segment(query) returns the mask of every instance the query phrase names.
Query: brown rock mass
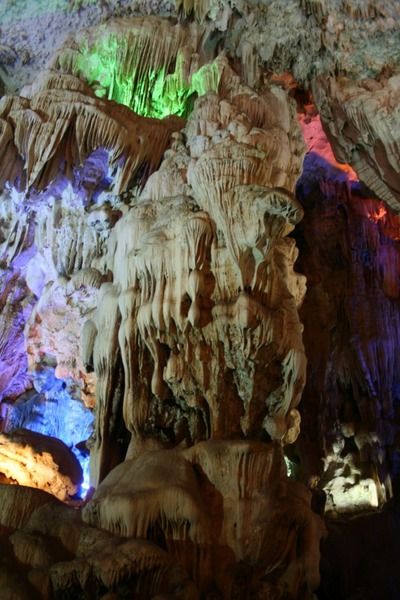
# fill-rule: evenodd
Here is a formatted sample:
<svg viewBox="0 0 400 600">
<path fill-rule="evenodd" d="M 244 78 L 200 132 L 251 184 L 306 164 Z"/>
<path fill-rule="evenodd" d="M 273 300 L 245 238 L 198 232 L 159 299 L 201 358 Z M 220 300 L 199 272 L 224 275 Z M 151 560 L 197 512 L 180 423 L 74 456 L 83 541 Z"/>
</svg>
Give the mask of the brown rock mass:
<svg viewBox="0 0 400 600">
<path fill-rule="evenodd" d="M 0 15 L 0 600 L 132 599 L 167 600 L 383 600 L 400 597 L 400 579 L 396 574 L 400 448 L 400 302 L 399 138 L 400 8 L 396 0 L 266 0 L 262 3 L 201 0 L 138 2 L 113 0 L 46 3 L 27 0 L 19 12 L 13 0 L 3 0 Z M 373 531 L 381 547 L 379 557 L 372 548 Z"/>
</svg>

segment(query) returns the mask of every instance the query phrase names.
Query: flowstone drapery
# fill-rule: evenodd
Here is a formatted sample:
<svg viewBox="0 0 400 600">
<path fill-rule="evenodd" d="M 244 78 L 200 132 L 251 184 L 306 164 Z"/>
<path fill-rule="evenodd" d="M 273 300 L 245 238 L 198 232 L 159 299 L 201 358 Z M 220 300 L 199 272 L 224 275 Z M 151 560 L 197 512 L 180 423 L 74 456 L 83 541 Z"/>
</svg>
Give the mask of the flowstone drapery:
<svg viewBox="0 0 400 600">
<path fill-rule="evenodd" d="M 35 3 L 38 21 L 24 31 L 10 0 L 3 0 L 0 46 L 0 94 L 0 136 L 0 594 L 21 600 L 75 598 L 142 598 L 297 600 L 332 600 L 330 589 L 346 600 L 362 585 L 340 579 L 342 552 L 334 547 L 347 525 L 329 526 L 332 518 L 373 509 L 386 527 L 399 482 L 398 353 L 399 293 L 398 260 L 399 220 L 389 209 L 398 210 L 398 50 L 400 10 L 397 1 L 321 0 L 267 0 L 261 5 L 208 0 L 177 2 L 175 8 L 165 0 L 133 5 L 127 0 L 82 1 L 57 4 L 64 25 L 54 44 L 55 23 L 47 18 L 42 1 Z M 36 30 L 46 30 L 39 54 L 8 45 L 19 35 L 30 49 Z M 320 563 L 320 542 L 325 532 L 323 513 L 330 532 Z M 392 577 L 385 586 L 400 590 Z M 324 581 L 318 592 L 321 565 Z"/>
<path fill-rule="evenodd" d="M 280 87 L 267 86 L 258 94 L 242 83 L 223 55 L 208 63 L 205 56 L 188 58 L 198 45 L 190 29 L 157 19 L 115 22 L 110 31 L 94 32 L 88 47 L 72 52 L 66 44 L 53 63 L 53 68 L 25 91 L 28 98 L 2 99 L 2 132 L 7 144 L 1 160 L 7 182 L 5 202 L 13 216 L 2 247 L 9 270 L 19 262 L 32 299 L 24 330 L 28 360 L 27 378 L 34 380 L 35 392 L 26 391 L 26 401 L 8 405 L 3 446 L 13 448 L 13 427 L 21 424 L 42 433 L 61 380 L 73 415 L 91 428 L 83 412 L 94 407 L 94 431 L 89 441 L 91 484 L 99 489 L 82 514 L 88 524 L 131 538 L 146 538 L 161 546 L 192 581 L 194 597 L 216 593 L 227 598 L 244 593 L 241 569 L 251 574 L 251 596 L 263 594 L 307 598 L 318 583 L 318 548 L 323 529 L 321 519 L 310 510 L 311 492 L 287 479 L 283 448 L 296 440 L 300 430 L 299 402 L 304 385 L 306 365 L 298 310 L 305 293 L 305 279 L 293 271 L 298 250 L 289 235 L 303 214 L 292 192 L 300 172 L 304 148 L 294 104 Z M 178 97 L 185 107 L 175 112 L 189 115 L 185 127 L 179 118 L 149 119 L 97 96 L 104 95 L 76 78 L 78 74 L 93 84 L 93 61 L 87 53 L 96 51 L 103 63 L 116 43 L 122 50 L 114 73 L 115 85 L 102 79 L 109 97 L 119 99 L 125 77 L 134 81 L 127 103 L 142 112 L 173 111 Z M 155 45 L 145 62 L 140 52 L 161 29 L 168 40 L 168 57 Z M 77 419 L 64 434 L 82 463 Z M 76 568 L 63 582 L 67 589 L 77 579 L 85 591 L 97 581 L 94 571 L 85 584 Z M 9 483 L 27 483 L 11 465 L 4 474 Z M 135 61 L 129 62 L 128 40 L 136 44 Z M 56 595 L 61 581 L 50 574 L 52 590 Z M 49 434 L 61 435 L 57 418 Z M 25 455 L 37 457 L 32 446 Z M 47 409 L 38 410 L 41 397 Z M 48 489 L 61 498 L 65 492 Z"/>
<path fill-rule="evenodd" d="M 123 412 L 125 425 L 133 436 L 128 455 L 133 455 L 142 442 L 150 441 L 168 445 L 189 444 L 206 439 L 226 439 L 233 437 L 295 441 L 299 430 L 297 406 L 304 383 L 305 361 L 297 310 L 304 293 L 305 281 L 292 270 L 297 255 L 293 241 L 286 237 L 303 213 L 291 193 L 300 165 L 302 145 L 292 109 L 280 89 L 270 90 L 262 97 L 256 96 L 240 84 L 225 65 L 219 97 L 213 93 L 198 100 L 186 127 L 167 152 L 159 171 L 150 177 L 141 195 L 133 201 L 132 207 L 116 225 L 109 240 L 108 269 L 114 273 L 113 282 L 105 288 L 91 326 L 87 328 L 93 345 L 93 361 L 98 383 L 96 442 L 92 449 L 94 482 L 104 476 L 101 454 L 109 457 L 107 434 L 109 412 L 115 400 L 115 373 L 119 352 L 124 368 Z M 163 196 L 163 182 L 169 180 L 168 197 Z M 89 340 L 84 349 L 90 355 Z"/>
</svg>

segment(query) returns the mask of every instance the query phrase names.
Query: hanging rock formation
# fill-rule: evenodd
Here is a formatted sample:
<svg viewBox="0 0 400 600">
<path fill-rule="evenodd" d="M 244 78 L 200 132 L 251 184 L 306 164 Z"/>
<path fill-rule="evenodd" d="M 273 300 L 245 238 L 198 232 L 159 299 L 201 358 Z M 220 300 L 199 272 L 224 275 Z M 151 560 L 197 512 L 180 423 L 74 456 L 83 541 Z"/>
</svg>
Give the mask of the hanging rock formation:
<svg viewBox="0 0 400 600">
<path fill-rule="evenodd" d="M 177 119 L 171 118 L 161 122 L 142 119 L 120 105 L 105 102 L 97 98 L 90 88 L 78 79 L 50 73 L 34 85 L 31 98 L 18 97 L 4 97 L 0 102 L 0 142 L 3 148 L 1 166 L 2 178 L 1 183 L 9 182 L 14 183 L 17 178 L 26 189 L 42 190 L 61 175 L 69 176 L 74 165 L 79 167 L 92 152 L 100 147 L 109 152 L 109 164 L 114 168 L 113 181 L 115 192 L 124 191 L 139 169 L 145 165 L 150 171 L 158 165 L 171 133 L 179 127 Z M 150 136 L 154 140 L 151 147 L 144 143 Z"/>
<path fill-rule="evenodd" d="M 399 212 L 399 201 L 400 195 L 398 165 L 398 129 L 399 125 L 398 102 L 400 91 L 400 76 L 396 73 L 391 76 L 383 74 L 377 79 L 367 79 L 355 82 L 346 78 L 329 81 L 329 90 L 325 90 L 323 84 L 317 87 L 317 96 L 322 116 L 337 156 L 342 162 L 350 162 L 360 178 L 378 197 L 386 202 L 395 212 Z"/>
<path fill-rule="evenodd" d="M 209 94 L 197 102 L 184 132 L 187 141 L 177 138 L 158 173 L 150 177 L 142 194 L 116 226 L 110 239 L 108 268 L 114 273 L 113 285 L 105 286 L 93 323 L 87 331 L 98 331 L 93 341 L 93 362 L 98 381 L 96 441 L 92 449 L 94 482 L 104 477 L 103 456 L 109 457 L 107 434 L 108 415 L 115 400 L 116 359 L 120 353 L 124 368 L 123 414 L 126 427 L 133 434 L 129 454 L 135 453 L 137 446 L 149 439 L 165 444 L 193 443 L 203 439 L 226 439 L 233 436 L 261 439 L 266 436 L 285 442 L 293 442 L 298 435 L 299 420 L 296 408 L 304 384 L 305 362 L 297 310 L 304 293 L 304 280 L 293 272 L 296 250 L 292 241 L 285 237 L 301 217 L 301 209 L 291 194 L 300 165 L 302 146 L 293 112 L 280 89 L 268 91 L 263 98 L 255 96 L 244 85 L 237 94 L 238 79 L 225 67 L 221 83 L 221 98 Z M 164 198 L 158 186 L 164 177 L 175 183 L 169 198 Z M 229 398 L 230 411 L 226 412 L 219 401 L 220 397 Z M 204 151 L 198 159 L 199 143 Z"/>
<path fill-rule="evenodd" d="M 333 519 L 375 510 L 370 531 L 396 523 L 399 470 L 399 239 L 398 122 L 400 11 L 398 1 L 354 0 L 268 0 L 262 4 L 210 0 L 156 1 L 150 5 L 119 0 L 65 2 L 61 0 L 51 18 L 43 2 L 25 3 L 24 16 L 17 15 L 11 0 L 4 0 L 0 18 L 0 237 L 0 592 L 6 599 L 121 598 L 243 599 L 330 600 L 348 600 L 358 587 L 344 580 L 341 541 L 369 517 L 332 523 Z M 358 566 L 367 556 L 357 541 L 350 571 L 360 578 Z M 400 593 L 397 579 L 383 585 L 383 598 Z M 370 573 L 369 589 L 380 589 Z"/>
</svg>

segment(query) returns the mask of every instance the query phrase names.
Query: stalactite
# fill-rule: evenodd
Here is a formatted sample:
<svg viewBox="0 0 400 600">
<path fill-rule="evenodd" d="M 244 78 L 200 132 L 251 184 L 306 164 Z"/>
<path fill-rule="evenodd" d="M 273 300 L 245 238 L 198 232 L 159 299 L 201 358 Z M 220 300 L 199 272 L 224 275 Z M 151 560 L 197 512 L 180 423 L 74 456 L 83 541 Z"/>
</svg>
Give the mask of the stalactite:
<svg viewBox="0 0 400 600">
<path fill-rule="evenodd" d="M 201 65 L 198 51 L 204 28 L 194 25 L 175 24 L 156 17 L 130 19 L 116 19 L 108 23 L 107 27 L 81 33 L 67 41 L 54 60 L 52 66 L 61 72 L 76 75 L 85 80 L 94 88 L 96 96 L 113 100 L 129 107 L 137 114 L 149 117 L 163 118 L 169 115 L 187 116 L 191 108 L 191 98 L 194 93 L 201 95 L 209 91 L 217 91 L 220 75 L 217 65 Z"/>
<path fill-rule="evenodd" d="M 2 184 L 8 181 L 13 183 L 14 179 L 9 180 L 9 164 L 13 160 L 17 166 L 24 159 L 24 166 L 19 175 L 26 174 L 26 188 L 43 189 L 63 174 L 69 174 L 74 166 L 80 166 L 89 155 L 100 146 L 109 151 L 109 163 L 115 170 L 113 189 L 116 193 L 124 191 L 140 168 L 146 165 L 150 172 L 158 166 L 172 131 L 179 129 L 180 119 L 170 117 L 161 122 L 139 117 L 126 108 L 96 98 L 87 88 L 84 94 L 79 85 L 69 85 L 66 90 L 66 83 L 62 77 L 47 77 L 41 83 L 40 88 L 31 98 L 22 103 L 12 99 L 4 103 L 0 110 L 1 118 L 10 125 L 12 131 L 14 156 L 9 149 L 1 158 Z M 145 141 L 150 137 L 153 141 L 150 147 Z"/>
<path fill-rule="evenodd" d="M 390 496 L 398 461 L 396 346 L 399 296 L 398 259 L 399 221 L 382 201 L 397 207 L 397 32 L 394 24 L 400 10 L 394 1 L 334 0 L 334 11 L 325 0 L 293 0 L 261 6 L 186 0 L 176 3 L 179 21 L 154 16 L 110 19 L 110 2 L 102 3 L 103 24 L 70 34 L 72 21 L 65 21 L 65 41 L 43 73 L 16 95 L 0 98 L 0 389 L 3 462 L 0 491 L 0 595 L 15 589 L 23 597 L 84 597 L 265 598 L 309 600 L 319 585 L 319 543 L 325 529 L 318 513 L 379 506 Z M 77 482 L 65 480 L 50 454 L 12 441 L 19 424 L 64 438 L 85 466 L 90 446 L 92 491 L 83 511 L 67 497 L 77 490 Z M 26 81 L 22 58 L 0 45 L 0 62 L 14 60 L 19 75 L 4 71 L 5 90 Z M 39 486 L 74 504 L 74 509 L 17 487 L 16 481 Z M 336 157 L 319 134 L 321 121 L 333 140 Z M 100 7 L 95 3 L 84 15 L 94 24 Z M 124 0 L 117 5 L 121 15 L 133 10 Z M 304 340 L 310 361 L 307 385 Z M 303 170 L 304 139 L 310 150 Z M 373 199 L 360 180 L 382 197 Z M 298 439 L 300 428 L 313 439 Z"/>
<path fill-rule="evenodd" d="M 316 99 L 321 111 L 321 116 L 336 153 L 343 162 L 349 162 L 357 172 L 359 178 L 381 199 L 385 200 L 395 212 L 399 211 L 398 157 L 399 153 L 397 129 L 399 120 L 398 103 L 400 80 L 398 74 L 388 78 L 383 77 L 379 80 L 354 82 L 345 77 L 324 82 L 320 81 L 316 89 Z"/>
</svg>

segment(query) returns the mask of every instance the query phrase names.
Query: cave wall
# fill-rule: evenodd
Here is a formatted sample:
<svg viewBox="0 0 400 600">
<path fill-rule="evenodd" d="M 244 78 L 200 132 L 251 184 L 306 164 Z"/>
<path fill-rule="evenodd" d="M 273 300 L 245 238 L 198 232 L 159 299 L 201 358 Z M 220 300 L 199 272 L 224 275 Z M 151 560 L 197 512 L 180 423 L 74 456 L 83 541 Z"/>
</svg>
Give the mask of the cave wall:
<svg viewBox="0 0 400 600">
<path fill-rule="evenodd" d="M 327 140 L 317 117 L 313 117 L 305 127 L 312 136 L 313 148 L 305 159 L 302 175 L 298 182 L 297 195 L 304 207 L 306 216 L 295 232 L 300 254 L 297 266 L 307 277 L 307 294 L 300 312 L 304 328 L 304 341 L 309 362 L 306 387 L 303 396 L 303 432 L 300 450 L 307 476 L 320 477 L 321 457 L 324 463 L 321 485 L 327 493 L 327 509 L 340 512 L 349 510 L 352 505 L 378 506 L 391 497 L 398 478 L 397 438 L 398 386 L 397 344 L 399 323 L 398 284 L 398 218 L 359 181 L 355 172 L 341 169 L 326 151 Z M 320 150 L 325 149 L 325 154 L 316 152 L 316 140 Z"/>
<path fill-rule="evenodd" d="M 256 3 L 201 2 L 137 4 L 121 1 L 59 3 L 51 8 L 27 1 L 19 9 L 9 0 L 2 7 L 0 127 L 1 238 L 0 321 L 0 470 L 4 500 L 1 575 L 10 598 L 20 571 L 24 574 L 19 597 L 62 598 L 64 593 L 86 597 L 122 597 L 125 592 L 151 598 L 161 593 L 190 598 L 312 598 L 320 582 L 319 539 L 329 531 L 322 563 L 321 599 L 341 565 L 323 569 L 338 538 L 329 524 L 335 518 L 393 506 L 398 491 L 399 309 L 398 63 L 399 9 L 397 2 L 301 1 Z M 80 535 L 97 541 L 99 553 L 91 554 L 82 541 L 66 542 L 62 528 L 45 523 L 52 501 L 17 485 L 40 488 L 71 504 L 92 489 L 78 519 L 62 504 L 53 510 Z M 15 496 L 24 516 L 6 508 Z M 108 552 L 117 547 L 119 564 L 111 564 Z M 51 559 L 50 537 L 60 549 Z M 343 584 L 342 597 L 353 592 Z"/>
</svg>

